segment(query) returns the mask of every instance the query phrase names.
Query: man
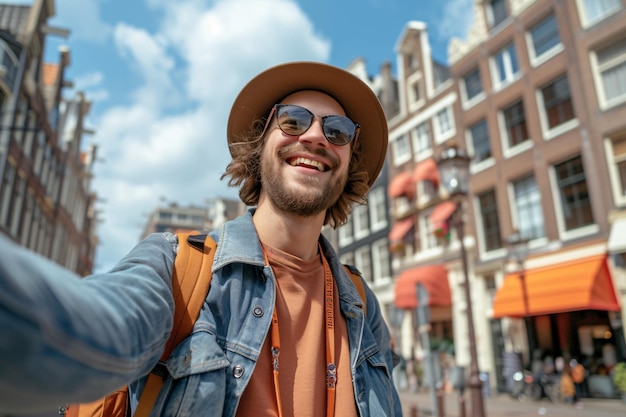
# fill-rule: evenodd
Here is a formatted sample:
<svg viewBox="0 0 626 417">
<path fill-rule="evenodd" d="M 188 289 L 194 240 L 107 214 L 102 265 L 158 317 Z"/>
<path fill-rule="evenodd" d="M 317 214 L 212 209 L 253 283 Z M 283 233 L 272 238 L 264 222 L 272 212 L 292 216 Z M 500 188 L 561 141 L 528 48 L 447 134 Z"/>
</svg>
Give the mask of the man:
<svg viewBox="0 0 626 417">
<path fill-rule="evenodd" d="M 239 186 L 241 200 L 255 208 L 211 234 L 217 242 L 210 291 L 192 334 L 176 348 L 166 363 L 168 375 L 155 405 L 155 415 L 234 416 L 401 416 L 401 408 L 391 375 L 392 359 L 389 333 L 374 295 L 368 288 L 363 301 L 328 242 L 319 234 L 324 223 L 336 227 L 345 222 L 354 202 L 362 202 L 383 165 L 387 144 L 386 118 L 376 97 L 364 83 L 346 71 L 325 64 L 300 62 L 277 66 L 258 75 L 244 87 L 231 108 L 227 132 L 232 161 L 224 172 L 231 186 Z M 176 237 L 168 233 L 152 235 L 139 244 L 108 273 L 93 275 L 82 280 L 71 279 L 66 272 L 3 241 L 0 256 L 0 327 L 4 334 L 0 346 L 0 413 L 33 410 L 60 403 L 92 400 L 130 381 L 133 394 L 142 391 L 146 375 L 157 362 L 172 325 L 173 301 L 171 290 L 171 273 L 177 247 Z"/>
</svg>

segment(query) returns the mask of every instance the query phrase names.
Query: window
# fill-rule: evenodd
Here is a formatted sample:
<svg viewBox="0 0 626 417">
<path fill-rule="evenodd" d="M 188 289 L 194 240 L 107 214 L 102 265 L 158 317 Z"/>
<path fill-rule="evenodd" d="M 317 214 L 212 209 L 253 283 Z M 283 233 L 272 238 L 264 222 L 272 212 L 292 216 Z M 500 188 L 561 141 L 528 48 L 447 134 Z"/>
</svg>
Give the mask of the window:
<svg viewBox="0 0 626 417">
<path fill-rule="evenodd" d="M 483 236 L 486 251 L 491 251 L 502 247 L 501 237 L 499 225 L 499 221 L 495 191 L 491 190 L 478 196 L 478 201 L 480 208 L 480 212 L 483 229 Z"/>
<path fill-rule="evenodd" d="M 417 154 L 431 149 L 431 139 L 430 128 L 428 122 L 423 122 L 414 129 L 413 138 L 413 144 L 416 155 Z"/>
<path fill-rule="evenodd" d="M 407 135 L 403 135 L 392 142 L 394 162 L 395 165 L 398 166 L 410 159 L 411 155 L 409 144 L 408 140 Z"/>
<path fill-rule="evenodd" d="M 369 246 L 365 246 L 358 248 L 355 252 L 355 264 L 356 268 L 360 271 L 364 279 L 368 282 L 373 282 L 372 270 L 371 259 L 371 255 Z"/>
<path fill-rule="evenodd" d="M 391 264 L 389 246 L 387 239 L 380 239 L 372 245 L 373 270 L 374 280 L 379 282 L 385 280 L 389 280 L 391 277 Z"/>
<path fill-rule="evenodd" d="M 609 107 L 626 101 L 626 38 L 624 38 L 596 52 L 595 56 L 597 61 L 597 70 L 599 73 L 599 80 L 600 84 L 598 87 L 601 105 L 604 107 Z"/>
<path fill-rule="evenodd" d="M 554 166 L 557 185 L 560 195 L 562 213 L 565 229 L 570 230 L 593 223 L 593 218 L 590 198 L 587 186 L 582 160 L 580 156 Z"/>
<path fill-rule="evenodd" d="M 514 197 L 515 199 L 514 204 L 517 215 L 517 228 L 521 235 L 529 239 L 537 239 L 545 236 L 544 221 L 541 200 L 541 196 L 534 177 L 532 175 L 513 183 Z"/>
<path fill-rule="evenodd" d="M 348 252 L 350 253 L 345 253 L 340 256 L 340 262 L 344 265 L 348 265 L 355 266 L 354 255 L 352 252 Z"/>
<path fill-rule="evenodd" d="M 613 157 L 613 162 L 614 166 L 613 171 L 615 174 L 617 184 L 617 188 L 614 189 L 617 194 L 618 200 L 626 199 L 626 137 L 621 139 L 617 139 L 611 142 L 611 149 L 610 151 Z"/>
<path fill-rule="evenodd" d="M 345 246 L 351 243 L 353 238 L 353 226 L 351 217 L 349 217 L 346 223 L 339 228 L 339 246 Z"/>
<path fill-rule="evenodd" d="M 541 96 L 544 106 L 548 131 L 570 120 L 574 119 L 574 113 L 567 76 L 563 75 L 545 87 L 541 88 Z"/>
<path fill-rule="evenodd" d="M 597 23 L 612 14 L 621 9 L 621 0 L 578 0 L 580 1 L 579 5 L 582 5 L 582 11 L 581 16 L 583 19 L 583 26 L 590 26 Z"/>
<path fill-rule="evenodd" d="M 359 205 L 355 207 L 353 214 L 354 223 L 355 235 L 359 237 L 367 236 L 369 229 L 369 218 L 368 207 L 365 205 Z"/>
<path fill-rule="evenodd" d="M 0 185 L 0 202 L 2 202 L 0 206 L 0 225 L 4 226 L 8 228 L 13 201 L 12 202 L 13 191 L 16 174 L 16 167 L 11 163 L 7 163 L 5 169 L 4 176 Z"/>
<path fill-rule="evenodd" d="M 26 190 L 26 180 L 23 176 L 18 174 L 13 199 L 15 207 L 14 207 L 10 224 L 11 227 L 10 232 L 12 236 L 17 237 L 19 236 L 19 228 L 21 224 L 21 216 L 23 215 L 22 208 L 24 202 Z"/>
<path fill-rule="evenodd" d="M 475 98 L 481 93 L 483 92 L 482 82 L 480 76 L 480 72 L 478 68 L 476 68 L 463 77 L 464 92 L 468 102 Z"/>
<path fill-rule="evenodd" d="M 555 51 L 561 44 L 557 23 L 556 16 L 551 14 L 537 24 L 530 30 L 530 34 L 532 49 L 532 54 L 536 60 L 552 51 Z"/>
<path fill-rule="evenodd" d="M 452 118 L 451 113 L 451 107 L 446 107 L 438 112 L 436 115 L 437 137 L 437 141 L 440 143 L 446 140 L 454 131 L 454 127 Z"/>
<path fill-rule="evenodd" d="M 386 227 L 387 223 L 385 192 L 385 187 L 379 186 L 368 193 L 368 205 L 370 208 L 369 212 L 372 231 L 376 231 Z"/>
<path fill-rule="evenodd" d="M 485 119 L 481 120 L 469 128 L 469 133 L 471 138 L 471 142 L 474 152 L 474 162 L 480 162 L 491 157 L 491 150 L 488 129 L 487 123 Z"/>
<path fill-rule="evenodd" d="M 524 110 L 523 101 L 520 100 L 509 107 L 504 109 L 502 113 L 506 130 L 506 134 L 508 141 L 508 146 L 513 147 L 527 140 L 528 138 L 528 133 Z"/>
<path fill-rule="evenodd" d="M 517 75 L 519 68 L 514 43 L 511 43 L 496 54 L 493 61 L 495 66 L 494 74 L 495 78 L 494 83 L 496 88 L 500 88 L 505 85 L 512 82 Z"/>
<path fill-rule="evenodd" d="M 409 93 L 409 102 L 411 103 L 415 103 L 419 102 L 423 98 L 421 86 L 421 77 L 414 82 L 410 84 Z"/>
<path fill-rule="evenodd" d="M 421 250 L 423 251 L 435 248 L 439 246 L 439 241 L 436 236 L 431 222 L 430 217 L 432 213 L 432 209 L 424 215 L 420 216 L 420 223 L 419 232 L 421 243 Z"/>
<path fill-rule="evenodd" d="M 487 17 L 491 28 L 495 27 L 503 21 L 508 17 L 505 0 L 490 0 L 487 9 Z"/>
</svg>

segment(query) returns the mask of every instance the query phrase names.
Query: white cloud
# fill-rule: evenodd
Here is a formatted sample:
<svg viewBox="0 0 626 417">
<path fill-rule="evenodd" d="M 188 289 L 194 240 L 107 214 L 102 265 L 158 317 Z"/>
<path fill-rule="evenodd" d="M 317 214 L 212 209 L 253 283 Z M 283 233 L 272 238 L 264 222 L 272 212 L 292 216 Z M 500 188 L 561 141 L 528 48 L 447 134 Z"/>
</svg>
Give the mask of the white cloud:
<svg viewBox="0 0 626 417">
<path fill-rule="evenodd" d="M 100 13 L 100 3 L 107 0 L 56 0 L 55 5 L 57 10 L 56 13 L 55 24 L 60 25 L 71 29 L 71 37 L 79 40 L 83 40 L 91 42 L 102 43 L 109 39 L 112 29 L 110 25 L 102 20 Z"/>
<path fill-rule="evenodd" d="M 454 37 L 465 39 L 474 18 L 474 0 L 447 0 L 443 9 L 443 15 L 440 22 L 438 22 L 437 27 L 439 37 L 443 39 Z"/>
<path fill-rule="evenodd" d="M 217 1 L 211 6 L 200 0 L 169 2 L 150 0 L 150 4 L 162 18 L 159 30 L 152 32 L 145 28 L 119 23 L 114 27 L 113 38 L 127 68 L 116 68 L 117 74 L 133 69 L 142 81 L 130 93 L 130 102 L 101 111 L 94 123 L 97 132 L 94 138 L 104 163 L 97 164 L 93 187 L 106 202 L 102 205 L 104 222 L 97 230 L 102 243 L 98 250 L 97 271 L 108 269 L 134 245 L 146 220 L 144 215 L 158 205 L 161 195 L 180 204 L 201 204 L 206 198 L 220 196 L 236 198 L 236 190 L 228 189 L 224 181 L 219 180 L 230 158 L 226 144 L 225 126 L 230 106 L 235 96 L 248 79 L 263 69 L 278 63 L 294 60 L 327 61 L 330 51 L 329 42 L 317 35 L 310 21 L 292 0 L 239 0 Z M 106 74 L 99 80 L 96 73 L 81 79 L 85 86 L 99 87 L 102 80 L 112 78 L 114 74 Z"/>
</svg>

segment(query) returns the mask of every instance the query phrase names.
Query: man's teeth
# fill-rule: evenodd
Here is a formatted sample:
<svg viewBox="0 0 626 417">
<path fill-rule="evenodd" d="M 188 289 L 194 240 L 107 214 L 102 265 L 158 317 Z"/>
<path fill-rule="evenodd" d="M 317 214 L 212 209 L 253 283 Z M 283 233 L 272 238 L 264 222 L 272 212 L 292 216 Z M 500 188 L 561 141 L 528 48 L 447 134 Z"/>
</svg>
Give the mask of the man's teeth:
<svg viewBox="0 0 626 417">
<path fill-rule="evenodd" d="M 322 163 L 306 158 L 302 157 L 298 157 L 291 161 L 289 164 L 293 166 L 304 165 L 310 166 L 316 168 L 318 171 L 323 172 L 325 171 L 324 165 Z"/>
</svg>

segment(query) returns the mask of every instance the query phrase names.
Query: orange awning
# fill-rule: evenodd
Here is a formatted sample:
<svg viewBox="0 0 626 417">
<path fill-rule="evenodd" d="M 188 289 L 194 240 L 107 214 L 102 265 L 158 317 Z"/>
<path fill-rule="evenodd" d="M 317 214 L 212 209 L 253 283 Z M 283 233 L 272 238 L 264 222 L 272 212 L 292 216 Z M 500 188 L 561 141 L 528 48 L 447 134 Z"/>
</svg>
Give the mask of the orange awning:
<svg viewBox="0 0 626 417">
<path fill-rule="evenodd" d="M 405 196 L 410 199 L 415 198 L 416 191 L 412 176 L 410 172 L 401 172 L 393 178 L 390 182 L 388 189 L 388 193 L 389 197 L 394 198 Z"/>
<path fill-rule="evenodd" d="M 429 294 L 429 306 L 451 306 L 451 297 L 446 267 L 442 264 L 417 267 L 406 270 L 399 275 L 396 281 L 395 288 L 395 304 L 398 309 L 412 309 L 418 307 L 417 290 L 417 284 L 418 282 L 424 285 Z"/>
<path fill-rule="evenodd" d="M 611 276 L 606 255 L 600 255 L 576 260 L 547 267 L 528 270 L 524 274 L 524 286 L 518 272 L 507 275 L 501 288 L 497 291 L 493 304 L 493 314 L 494 318 L 506 317 L 521 317 L 582 310 L 620 311 Z"/>
<path fill-rule="evenodd" d="M 440 229 L 442 224 L 446 223 L 452 215 L 456 209 L 457 205 L 454 201 L 445 201 L 435 206 L 430 216 L 430 220 L 433 230 Z"/>
<path fill-rule="evenodd" d="M 413 180 L 417 182 L 425 180 L 431 181 L 434 185 L 438 185 L 440 181 L 439 171 L 437 164 L 433 158 L 429 158 L 415 165 L 413 176 Z"/>
<path fill-rule="evenodd" d="M 397 242 L 402 240 L 413 226 L 416 220 L 415 216 L 411 216 L 394 223 L 392 227 L 388 237 L 390 242 Z"/>
</svg>

